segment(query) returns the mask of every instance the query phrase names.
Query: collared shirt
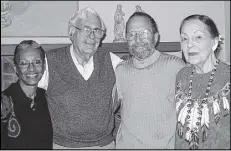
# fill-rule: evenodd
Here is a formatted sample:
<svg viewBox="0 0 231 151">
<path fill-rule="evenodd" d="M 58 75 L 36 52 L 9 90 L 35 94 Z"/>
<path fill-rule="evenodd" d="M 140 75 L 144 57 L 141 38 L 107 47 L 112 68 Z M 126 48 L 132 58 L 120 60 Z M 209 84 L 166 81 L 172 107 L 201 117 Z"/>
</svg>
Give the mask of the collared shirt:
<svg viewBox="0 0 231 151">
<path fill-rule="evenodd" d="M 74 52 L 73 45 L 71 45 L 70 48 L 70 53 L 73 61 L 76 67 L 79 72 L 83 77 L 86 80 L 88 80 L 90 77 L 94 69 L 93 55 L 87 63 L 83 66 L 80 64 L 78 62 L 75 56 L 74 57 Z M 38 87 L 40 87 L 46 90 L 47 90 L 49 79 L 49 74 L 48 67 L 47 58 L 45 58 L 46 67 L 46 71 L 45 69 L 43 76 L 39 82 L 38 85 Z M 110 52 L 110 55 L 112 63 L 112 64 L 114 71 L 116 67 L 121 61 L 122 63 L 122 59 L 121 59 L 117 56 L 114 54 Z"/>
</svg>

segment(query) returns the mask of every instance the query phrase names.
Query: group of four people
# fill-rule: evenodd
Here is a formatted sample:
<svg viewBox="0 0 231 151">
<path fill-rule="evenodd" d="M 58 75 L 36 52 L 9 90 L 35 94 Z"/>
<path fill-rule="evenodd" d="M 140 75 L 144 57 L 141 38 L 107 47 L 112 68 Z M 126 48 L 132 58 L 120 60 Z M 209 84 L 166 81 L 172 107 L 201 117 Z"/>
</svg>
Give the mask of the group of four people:
<svg viewBox="0 0 231 151">
<path fill-rule="evenodd" d="M 72 44 L 66 47 L 48 51 L 46 54 L 41 46 L 32 40 L 25 40 L 16 46 L 14 57 L 16 72 L 19 77 L 18 81 L 2 92 L 1 99 L 1 145 L 3 149 L 116 149 L 203 149 L 221 149 L 230 148 L 230 112 L 229 108 L 230 100 L 230 72 L 229 65 L 225 64 L 216 57 L 215 52 L 219 47 L 219 32 L 212 19 L 204 15 L 191 15 L 183 20 L 180 27 L 181 47 L 185 57 L 186 63 L 180 58 L 158 51 L 156 47 L 160 36 L 156 22 L 151 16 L 143 12 L 135 12 L 128 20 L 126 24 L 126 38 L 130 53 L 132 57 L 124 61 L 114 54 L 99 46 L 106 33 L 106 27 L 100 16 L 93 10 L 89 8 L 84 8 L 75 13 L 69 22 L 68 33 Z"/>
</svg>

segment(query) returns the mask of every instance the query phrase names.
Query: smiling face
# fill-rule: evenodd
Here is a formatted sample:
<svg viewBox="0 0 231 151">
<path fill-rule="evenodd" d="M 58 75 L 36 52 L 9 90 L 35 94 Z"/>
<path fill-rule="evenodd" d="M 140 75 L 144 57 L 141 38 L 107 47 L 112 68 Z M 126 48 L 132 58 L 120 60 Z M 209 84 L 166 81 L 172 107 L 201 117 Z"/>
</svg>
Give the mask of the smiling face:
<svg viewBox="0 0 231 151">
<path fill-rule="evenodd" d="M 191 64 L 204 64 L 213 51 L 212 47 L 218 43 L 217 39 L 212 37 L 205 24 L 199 20 L 197 19 L 192 19 L 194 20 L 189 20 L 184 23 L 181 30 L 181 36 L 180 34 L 181 42 L 181 47 L 183 51 L 186 61 L 190 63 Z"/>
<path fill-rule="evenodd" d="M 45 68 L 44 59 L 43 61 L 42 56 L 39 49 L 29 48 L 28 49 L 22 50 L 19 51 L 16 59 L 17 61 L 16 67 L 16 71 L 19 77 L 19 81 L 21 85 L 28 86 L 36 86 L 41 78 L 44 72 Z M 27 67 L 26 63 L 30 63 L 28 67 Z"/>
<path fill-rule="evenodd" d="M 83 36 L 80 34 L 80 30 L 76 29 L 72 36 L 73 45 L 77 49 L 75 50 L 79 52 L 76 52 L 79 56 L 84 58 L 85 55 L 92 56 L 97 50 L 99 46 L 101 38 L 96 38 L 93 32 L 89 33 L 91 34 L 87 36 Z M 83 29 L 81 28 L 87 27 L 93 29 L 101 29 L 101 24 L 100 19 L 96 16 L 92 14 L 88 13 L 86 19 L 82 19 L 76 26 L 77 27 Z"/>
<path fill-rule="evenodd" d="M 129 22 L 127 26 L 127 33 L 126 35 L 127 41 L 129 48 L 130 53 L 137 59 L 139 60 L 143 60 L 147 58 L 153 54 L 154 50 L 155 41 L 154 37 L 158 34 L 153 35 L 152 27 L 150 22 L 148 19 L 148 18 L 141 16 L 134 16 Z M 129 39 L 129 37 L 133 37 L 134 35 L 134 39 Z M 141 32 L 143 31 L 148 31 L 146 32 Z M 130 33 L 134 33 L 135 34 L 130 34 Z"/>
</svg>

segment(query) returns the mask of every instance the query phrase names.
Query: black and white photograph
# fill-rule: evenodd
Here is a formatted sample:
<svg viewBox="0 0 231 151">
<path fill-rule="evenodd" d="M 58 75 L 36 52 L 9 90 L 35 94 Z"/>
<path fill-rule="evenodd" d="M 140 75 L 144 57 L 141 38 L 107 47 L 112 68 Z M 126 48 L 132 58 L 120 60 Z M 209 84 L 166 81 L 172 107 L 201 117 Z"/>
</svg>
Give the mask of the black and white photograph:
<svg viewBox="0 0 231 151">
<path fill-rule="evenodd" d="M 193 149 L 206 150 L 230 150 L 230 24 L 230 1 L 1 1 L 1 150 L 28 150 L 160 150 L 189 150 Z"/>
</svg>

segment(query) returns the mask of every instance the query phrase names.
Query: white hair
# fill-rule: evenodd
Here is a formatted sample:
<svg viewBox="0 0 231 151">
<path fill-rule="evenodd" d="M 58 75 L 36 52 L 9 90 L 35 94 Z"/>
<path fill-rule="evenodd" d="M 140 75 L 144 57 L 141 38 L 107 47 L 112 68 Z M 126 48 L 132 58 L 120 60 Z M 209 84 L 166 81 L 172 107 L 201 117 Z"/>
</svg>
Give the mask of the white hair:
<svg viewBox="0 0 231 151">
<path fill-rule="evenodd" d="M 71 35 L 73 30 L 71 29 L 75 28 L 72 26 L 76 26 L 76 23 L 80 20 L 88 19 L 87 18 L 87 14 L 89 14 L 89 13 L 94 15 L 98 17 L 100 19 L 101 25 L 101 29 L 105 31 L 106 31 L 106 27 L 104 22 L 101 18 L 92 8 L 86 7 L 86 8 L 79 10 L 73 15 L 69 21 L 68 26 L 68 33 L 70 37 Z"/>
</svg>

